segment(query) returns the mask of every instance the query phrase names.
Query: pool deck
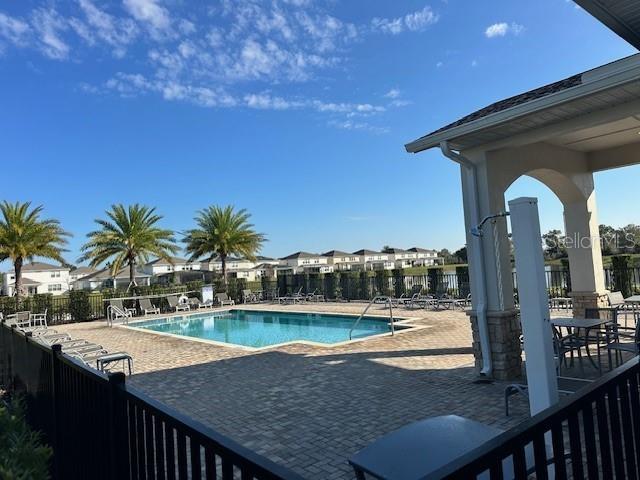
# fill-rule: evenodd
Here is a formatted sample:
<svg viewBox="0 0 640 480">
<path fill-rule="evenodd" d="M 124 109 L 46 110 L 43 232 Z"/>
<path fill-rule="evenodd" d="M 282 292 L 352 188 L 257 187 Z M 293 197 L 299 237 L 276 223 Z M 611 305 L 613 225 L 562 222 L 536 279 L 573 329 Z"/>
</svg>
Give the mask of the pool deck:
<svg viewBox="0 0 640 480">
<path fill-rule="evenodd" d="M 456 414 L 504 429 L 514 426 L 527 417 L 528 405 L 524 399 L 512 398 L 512 416 L 504 417 L 503 394 L 504 384 L 477 384 L 473 364 L 470 324 L 465 312 L 396 309 L 395 315 L 411 318 L 411 323 L 426 327 L 391 336 L 379 336 L 333 347 L 293 344 L 254 351 L 199 342 L 119 327 L 109 328 L 105 322 L 89 322 L 55 327 L 75 338 L 82 338 L 102 344 L 109 351 L 128 351 L 135 360 L 135 375 L 127 381 L 152 396 L 227 435 L 249 448 L 311 479 L 350 479 L 354 476 L 347 462 L 348 457 L 384 434 L 417 420 L 439 415 Z M 365 305 L 361 303 L 306 303 L 302 305 L 256 305 L 239 307 L 265 310 L 345 313 L 360 314 Z M 370 313 L 382 313 L 383 307 L 375 306 Z"/>
</svg>

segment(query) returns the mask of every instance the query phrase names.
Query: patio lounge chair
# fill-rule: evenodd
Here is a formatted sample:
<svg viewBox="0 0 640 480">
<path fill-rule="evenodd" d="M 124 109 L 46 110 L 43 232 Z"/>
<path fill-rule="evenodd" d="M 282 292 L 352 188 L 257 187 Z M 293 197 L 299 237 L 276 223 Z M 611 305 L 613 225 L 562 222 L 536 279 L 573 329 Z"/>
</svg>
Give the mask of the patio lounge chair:
<svg viewBox="0 0 640 480">
<path fill-rule="evenodd" d="M 247 304 L 248 303 L 253 303 L 257 302 L 257 298 L 255 294 L 252 293 L 250 289 L 246 289 L 242 291 L 242 299 L 243 303 Z"/>
<path fill-rule="evenodd" d="M 308 301 L 315 302 L 324 302 L 325 298 L 324 294 L 320 293 L 319 293 L 318 289 L 315 289 L 312 293 L 308 294 L 307 294 L 306 298 Z"/>
<path fill-rule="evenodd" d="M 298 291 L 289 295 L 283 297 L 279 297 L 278 299 L 279 303 L 294 303 L 302 301 L 306 299 L 306 295 L 302 294 L 303 287 L 301 286 L 298 290 Z"/>
<path fill-rule="evenodd" d="M 417 421 L 385 435 L 360 451 L 349 459 L 358 480 L 364 480 L 368 477 L 380 479 L 400 479 L 404 480 L 424 478 L 488 441 L 503 433 L 504 431 L 454 414 Z M 535 472 L 533 447 L 530 443 L 525 448 L 526 465 L 530 473 Z M 513 471 L 513 458 L 507 457 L 503 462 L 503 472 Z M 547 454 L 549 478 L 554 478 L 552 460 Z M 549 455 L 554 450 L 548 444 L 545 448 Z"/>
<path fill-rule="evenodd" d="M 143 298 L 139 299 L 139 306 L 144 315 L 154 314 L 158 314 L 160 313 L 160 309 L 152 304 L 149 298 Z"/>
<path fill-rule="evenodd" d="M 117 308 L 122 311 L 127 313 L 129 317 L 133 316 L 137 313 L 137 309 L 136 308 L 128 307 L 124 307 L 122 299 L 111 299 L 109 302 L 111 306 Z"/>
<path fill-rule="evenodd" d="M 185 311 L 190 311 L 190 305 L 189 305 L 185 303 L 180 303 L 177 296 L 175 295 L 170 295 L 166 297 L 170 308 L 171 309 L 176 312 Z"/>
<path fill-rule="evenodd" d="M 405 306 L 411 303 L 412 299 L 417 298 L 416 295 L 419 296 L 424 286 L 420 284 L 414 284 L 411 289 L 409 293 L 402 293 L 400 297 L 397 298 L 393 297 L 389 297 L 393 306 Z"/>
<path fill-rule="evenodd" d="M 219 306 L 223 307 L 228 305 L 231 306 L 235 305 L 235 301 L 229 298 L 227 293 L 222 292 L 224 293 L 217 293 L 216 296 L 216 300 Z"/>
</svg>

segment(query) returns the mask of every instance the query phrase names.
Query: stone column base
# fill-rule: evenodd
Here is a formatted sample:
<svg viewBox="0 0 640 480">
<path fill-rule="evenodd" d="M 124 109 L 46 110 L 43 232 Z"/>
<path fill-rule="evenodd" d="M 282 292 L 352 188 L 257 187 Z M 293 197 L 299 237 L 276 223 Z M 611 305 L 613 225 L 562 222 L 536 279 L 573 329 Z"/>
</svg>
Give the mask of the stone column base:
<svg viewBox="0 0 640 480">
<path fill-rule="evenodd" d="M 520 377 L 522 373 L 522 350 L 520 344 L 521 329 L 519 319 L 519 311 L 514 309 L 506 311 L 493 311 L 487 312 L 487 319 L 493 369 L 493 378 L 497 380 L 510 380 Z M 473 347 L 476 371 L 480 373 L 482 366 L 482 355 L 476 315 L 474 311 L 468 312 L 471 323 L 473 339 Z"/>
<path fill-rule="evenodd" d="M 608 292 L 601 293 L 597 292 L 570 292 L 569 295 L 572 299 L 573 307 L 573 317 L 584 318 L 585 316 L 585 309 L 590 308 L 597 308 L 608 307 L 609 303 L 607 294 Z"/>
</svg>

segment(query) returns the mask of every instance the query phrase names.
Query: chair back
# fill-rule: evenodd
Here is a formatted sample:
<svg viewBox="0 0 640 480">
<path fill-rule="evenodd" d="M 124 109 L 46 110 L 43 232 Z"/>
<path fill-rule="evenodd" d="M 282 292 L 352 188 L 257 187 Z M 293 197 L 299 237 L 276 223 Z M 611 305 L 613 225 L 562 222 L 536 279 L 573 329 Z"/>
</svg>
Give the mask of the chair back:
<svg viewBox="0 0 640 480">
<path fill-rule="evenodd" d="M 251 297 L 252 293 L 250 289 L 246 289 L 242 291 L 243 298 L 245 299 L 245 302 L 247 298 Z"/>
<path fill-rule="evenodd" d="M 154 308 L 149 298 L 140 298 L 139 301 L 140 308 L 145 310 L 149 310 Z"/>
<path fill-rule="evenodd" d="M 217 293 L 216 296 L 217 297 L 219 301 L 228 301 L 229 299 L 228 294 L 224 292 L 222 293 Z"/>
<path fill-rule="evenodd" d="M 168 297 L 167 295 L 167 301 L 170 307 L 171 308 L 175 308 L 178 304 L 178 300 L 177 296 L 173 295 L 169 295 Z"/>
<path fill-rule="evenodd" d="M 621 291 L 617 291 L 615 292 L 610 292 L 607 294 L 610 307 L 617 307 L 625 305 L 625 300 L 623 295 Z"/>
<path fill-rule="evenodd" d="M 111 306 L 112 306 L 122 311 L 125 311 L 122 300 L 120 299 L 111 299 L 109 302 Z"/>
</svg>

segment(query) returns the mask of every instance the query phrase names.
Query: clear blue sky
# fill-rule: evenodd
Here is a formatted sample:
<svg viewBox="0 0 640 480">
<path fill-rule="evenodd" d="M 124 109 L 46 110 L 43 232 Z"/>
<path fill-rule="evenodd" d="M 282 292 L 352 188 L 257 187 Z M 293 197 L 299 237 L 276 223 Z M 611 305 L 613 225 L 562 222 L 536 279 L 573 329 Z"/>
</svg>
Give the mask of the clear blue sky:
<svg viewBox="0 0 640 480">
<path fill-rule="evenodd" d="M 45 205 L 47 215 L 60 219 L 66 229 L 74 233 L 68 257 L 73 262 L 92 222 L 113 202 L 139 202 L 158 207 L 167 227 L 182 230 L 190 227 L 195 210 L 211 204 L 231 204 L 249 209 L 258 229 L 269 236 L 263 254 L 282 256 L 297 250 L 380 248 L 383 244 L 457 249 L 465 243 L 458 169 L 436 151 L 414 156 L 404 153 L 404 143 L 491 102 L 634 53 L 633 49 L 568 0 L 444 1 L 321 1 L 301 0 L 188 2 L 184 0 L 60 1 L 25 1 L 0 3 L 0 157 L 2 164 L 1 199 L 26 200 Z M 640 170 L 636 167 L 597 175 L 600 221 L 618 226 L 639 221 L 633 198 Z M 563 227 L 560 205 L 547 189 L 523 178 L 508 191 L 508 198 L 530 194 L 541 197 L 543 229 Z"/>
</svg>

